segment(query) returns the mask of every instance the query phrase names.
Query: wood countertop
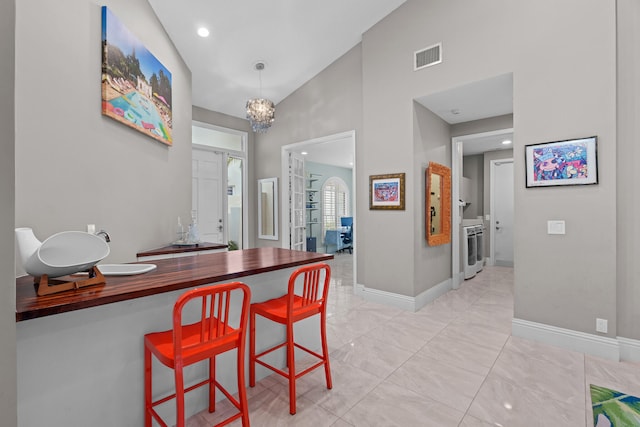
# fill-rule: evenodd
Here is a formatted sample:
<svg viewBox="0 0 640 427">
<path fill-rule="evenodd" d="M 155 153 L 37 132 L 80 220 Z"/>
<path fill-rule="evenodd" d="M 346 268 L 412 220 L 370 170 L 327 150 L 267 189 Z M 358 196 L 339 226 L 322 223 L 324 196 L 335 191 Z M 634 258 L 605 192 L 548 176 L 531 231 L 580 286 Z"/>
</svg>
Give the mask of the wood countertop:
<svg viewBox="0 0 640 427">
<path fill-rule="evenodd" d="M 151 261 L 157 265 L 157 269 L 144 274 L 128 276 L 106 276 L 106 284 L 87 287 L 45 296 L 37 296 L 33 276 L 24 276 L 16 279 L 16 321 L 20 321 L 118 302 L 224 281 L 230 281 L 243 277 L 333 259 L 333 255 L 276 248 L 255 248 L 251 249 Z"/>
<path fill-rule="evenodd" d="M 195 252 L 211 250 L 226 249 L 227 245 L 222 244 L 218 244 L 206 242 L 202 242 L 194 245 L 186 245 L 182 246 L 178 245 L 169 245 L 164 247 L 143 251 L 137 253 L 137 257 L 146 257 L 151 256 L 172 254 L 190 252 Z"/>
</svg>

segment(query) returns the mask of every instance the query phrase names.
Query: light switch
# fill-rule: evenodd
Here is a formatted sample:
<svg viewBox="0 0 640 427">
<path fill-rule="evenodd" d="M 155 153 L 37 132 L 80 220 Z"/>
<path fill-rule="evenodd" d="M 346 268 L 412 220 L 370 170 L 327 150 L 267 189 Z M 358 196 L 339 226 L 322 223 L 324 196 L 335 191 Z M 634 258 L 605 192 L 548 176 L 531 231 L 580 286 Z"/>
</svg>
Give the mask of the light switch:
<svg viewBox="0 0 640 427">
<path fill-rule="evenodd" d="M 563 220 L 549 220 L 547 222 L 548 234 L 560 234 L 564 235 L 565 233 L 565 221 Z"/>
</svg>

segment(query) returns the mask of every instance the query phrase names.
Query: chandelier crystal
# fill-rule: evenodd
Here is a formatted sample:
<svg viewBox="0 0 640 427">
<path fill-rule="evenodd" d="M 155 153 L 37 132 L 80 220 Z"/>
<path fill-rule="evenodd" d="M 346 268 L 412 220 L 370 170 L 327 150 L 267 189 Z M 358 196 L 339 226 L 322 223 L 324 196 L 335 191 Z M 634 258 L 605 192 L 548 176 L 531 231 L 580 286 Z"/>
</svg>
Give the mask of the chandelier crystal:
<svg viewBox="0 0 640 427">
<path fill-rule="evenodd" d="M 265 133 L 275 120 L 275 107 L 272 101 L 262 98 L 254 98 L 248 100 L 246 105 L 247 117 L 250 121 L 253 131 L 256 132 Z"/>
<path fill-rule="evenodd" d="M 254 132 L 262 133 L 266 132 L 275 120 L 275 106 L 273 102 L 262 97 L 262 90 L 261 71 L 265 68 L 265 64 L 262 62 L 257 62 L 254 69 L 258 70 L 260 78 L 260 97 L 249 99 L 246 105 L 247 118 L 250 122 Z"/>
</svg>

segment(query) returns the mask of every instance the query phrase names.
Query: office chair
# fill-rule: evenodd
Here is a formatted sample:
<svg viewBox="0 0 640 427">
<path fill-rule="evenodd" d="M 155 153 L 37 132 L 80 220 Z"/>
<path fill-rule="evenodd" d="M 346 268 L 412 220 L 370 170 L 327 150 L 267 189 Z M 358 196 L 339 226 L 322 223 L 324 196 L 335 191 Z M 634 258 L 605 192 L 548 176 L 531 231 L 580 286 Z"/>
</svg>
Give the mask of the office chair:
<svg viewBox="0 0 640 427">
<path fill-rule="evenodd" d="M 353 239 L 353 217 L 341 217 L 341 226 L 349 229 L 342 234 L 343 245 L 344 243 L 344 248 L 349 250 L 349 253 L 352 253 Z"/>
</svg>

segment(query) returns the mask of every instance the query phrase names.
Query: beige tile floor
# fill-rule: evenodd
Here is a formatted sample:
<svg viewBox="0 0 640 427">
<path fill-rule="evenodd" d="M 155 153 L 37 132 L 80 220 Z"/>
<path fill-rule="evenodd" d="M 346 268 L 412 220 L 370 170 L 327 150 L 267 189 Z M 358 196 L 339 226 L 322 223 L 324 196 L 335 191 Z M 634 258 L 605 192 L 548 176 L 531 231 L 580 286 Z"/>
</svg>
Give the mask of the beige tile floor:
<svg viewBox="0 0 640 427">
<path fill-rule="evenodd" d="M 472 279 L 465 281 L 460 289 L 451 291 L 415 313 L 365 301 L 353 294 L 352 257 L 348 254 L 338 254 L 331 262 L 333 275 L 328 312 L 328 335 L 333 382 L 333 390 L 326 390 L 323 370 L 318 370 L 298 380 L 297 415 L 291 416 L 288 411 L 288 393 L 285 380 L 275 374 L 264 379 L 248 392 L 251 424 L 255 426 L 335 426 L 450 426 L 473 427 L 593 426 L 589 388 L 592 383 L 640 396 L 640 364 L 609 361 L 510 336 L 513 307 L 513 270 L 501 267 L 487 267 Z M 191 427 L 210 426 L 231 409 L 222 403 L 214 415 L 204 412 L 192 416 L 186 424 Z"/>
</svg>

